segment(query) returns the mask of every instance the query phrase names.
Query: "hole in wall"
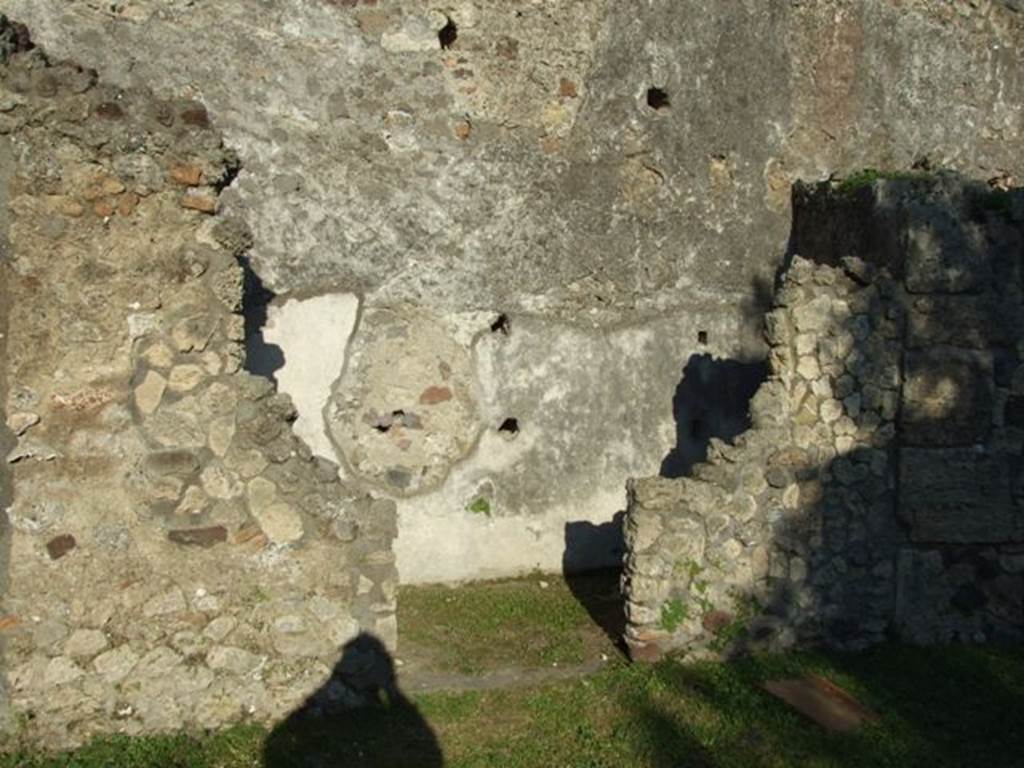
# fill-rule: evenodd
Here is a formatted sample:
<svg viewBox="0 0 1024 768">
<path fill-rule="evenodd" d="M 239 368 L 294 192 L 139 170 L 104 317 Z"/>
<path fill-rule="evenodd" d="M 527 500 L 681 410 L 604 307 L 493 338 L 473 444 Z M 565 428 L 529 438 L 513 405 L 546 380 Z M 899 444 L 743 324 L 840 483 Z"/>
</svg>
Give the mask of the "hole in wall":
<svg viewBox="0 0 1024 768">
<path fill-rule="evenodd" d="M 500 313 L 490 326 L 490 331 L 495 333 L 500 332 L 505 335 L 510 334 L 510 322 L 509 317 L 504 313 Z"/>
<path fill-rule="evenodd" d="M 403 409 L 397 409 L 380 416 L 371 413 L 371 426 L 377 431 L 383 434 L 388 432 L 394 427 L 404 427 L 408 429 L 420 429 L 422 425 L 419 417 L 414 413 L 408 413 Z"/>
<path fill-rule="evenodd" d="M 438 34 L 441 50 L 448 50 L 453 46 L 457 39 L 457 26 L 451 18 L 447 16 L 447 23 L 439 30 Z"/>
<path fill-rule="evenodd" d="M 511 417 L 505 419 L 501 424 L 497 430 L 500 432 L 515 436 L 520 430 L 518 419 Z"/>
<path fill-rule="evenodd" d="M 700 345 L 707 345 L 708 341 L 708 332 L 703 330 L 698 331 L 698 336 L 697 340 Z"/>
<path fill-rule="evenodd" d="M 647 105 L 653 109 L 658 110 L 670 107 L 670 101 L 668 93 L 664 89 L 657 87 L 650 87 L 647 92 Z"/>
<path fill-rule="evenodd" d="M 232 185 L 237 178 L 240 172 L 242 167 L 240 159 L 235 152 L 230 152 L 226 159 L 223 175 L 213 183 L 214 190 L 219 194 Z"/>
<path fill-rule="evenodd" d="M 282 348 L 266 341 L 263 330 L 268 320 L 268 307 L 277 295 L 265 286 L 259 276 L 252 268 L 250 260 L 246 255 L 238 259 L 243 271 L 243 293 L 242 310 L 244 321 L 245 345 L 245 370 L 252 374 L 270 379 L 276 383 L 275 373 L 283 367 L 285 360 Z"/>
</svg>

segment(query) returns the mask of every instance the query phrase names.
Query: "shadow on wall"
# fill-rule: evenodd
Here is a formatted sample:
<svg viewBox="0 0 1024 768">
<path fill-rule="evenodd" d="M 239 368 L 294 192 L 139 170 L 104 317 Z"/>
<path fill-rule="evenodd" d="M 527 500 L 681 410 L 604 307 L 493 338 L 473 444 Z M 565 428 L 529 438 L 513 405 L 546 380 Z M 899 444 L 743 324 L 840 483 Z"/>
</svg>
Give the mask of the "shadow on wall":
<svg viewBox="0 0 1024 768">
<path fill-rule="evenodd" d="M 851 314 L 828 338 L 818 338 L 818 362 L 842 406 L 853 446 L 824 451 L 781 452 L 770 472 L 799 489 L 800 508 L 772 523 L 772 562 L 761 618 L 741 640 L 758 645 L 758 632 L 788 634 L 783 643 L 824 643 L 832 648 L 859 649 L 890 639 L 920 643 L 973 642 L 1020 642 L 1024 628 L 1024 578 L 1012 557 L 1022 550 L 1021 510 L 1023 423 L 1015 421 L 1013 409 L 1024 312 L 1021 266 L 1023 194 L 997 192 L 953 175 L 888 181 L 884 195 L 870 186 L 851 193 L 813 196 L 838 233 L 824 244 L 797 230 L 798 251 L 819 264 L 841 265 L 858 288 L 846 301 L 861 301 L 867 312 Z M 854 339 L 845 360 L 831 353 L 833 337 Z M 850 270 L 849 254 L 857 252 L 869 263 L 865 271 Z M 856 226 L 842 230 L 844 217 L 857 210 L 868 212 L 851 217 Z M 850 395 L 840 389 L 848 379 L 856 382 Z M 892 277 L 881 281 L 874 275 L 883 268 Z M 807 216 L 807 205 L 793 206 Z"/>
<path fill-rule="evenodd" d="M 714 358 L 708 353 L 692 355 L 683 370 L 683 375 L 672 400 L 673 416 L 676 423 L 677 444 L 662 461 L 660 472 L 661 477 L 676 478 L 689 475 L 694 465 L 706 459 L 709 442 L 713 437 L 729 441 L 750 428 L 749 402 L 767 375 L 767 362 L 744 362 Z"/>
<path fill-rule="evenodd" d="M 625 625 L 624 598 L 620 585 L 622 560 L 624 552 L 623 522 L 625 511 L 619 511 L 610 522 L 596 524 L 586 521 L 568 522 L 565 526 L 565 549 L 563 555 L 563 574 L 569 589 L 597 626 L 625 653 L 624 637 Z M 595 568 L 594 563 L 607 563 L 609 567 Z"/>
<path fill-rule="evenodd" d="M 793 196 L 815 195 L 818 215 L 878 226 L 865 251 L 849 245 L 868 241 L 860 227 L 832 227 L 835 236 L 819 241 L 795 235 L 796 252 L 805 257 L 790 264 L 786 284 L 767 323 L 776 371 L 755 398 L 758 425 L 730 446 L 715 446 L 708 461 L 695 470 L 675 515 L 662 521 L 675 527 L 714 521 L 699 552 L 678 534 L 658 562 L 675 560 L 671 597 L 651 623 L 662 627 L 688 625 L 685 643 L 729 654 L 799 645 L 858 650 L 890 640 L 918 643 L 1021 641 L 1024 635 L 1024 285 L 1021 256 L 1024 239 L 1024 191 L 999 192 L 950 174 L 881 182 L 855 189 L 797 188 Z"/>
<path fill-rule="evenodd" d="M 1020 642 L 1024 636 L 1024 238 L 1024 191 L 992 192 L 986 186 L 943 174 L 852 189 L 796 189 L 817 206 L 794 232 L 795 258 L 768 324 L 775 375 L 755 398 L 755 428 L 727 447 L 713 445 L 709 458 L 665 505 L 657 526 L 672 535 L 661 552 L 641 548 L 628 567 L 652 562 L 661 573 L 634 571 L 660 587 L 672 581 L 650 623 L 666 634 L 683 625 L 687 645 L 729 656 L 801 645 L 856 650 L 894 640 L 913 643 Z M 869 730 L 862 739 L 816 739 L 805 756 L 848 765 L 1018 765 L 1013 718 L 1023 700 L 997 665 L 999 651 L 951 646 L 923 650 L 887 645 L 865 654 L 833 656 L 834 666 L 860 680 L 859 697 L 881 715 L 888 729 L 915 747 L 910 754 Z M 713 707 L 730 707 L 735 686 L 718 686 L 719 673 L 700 681 L 701 669 L 669 666 L 672 690 L 702 694 Z M 652 717 L 658 732 L 656 765 L 681 764 L 691 724 Z M 734 662 L 752 684 L 766 677 L 804 674 L 798 660 L 751 657 Z M 716 740 L 714 757 L 700 765 L 739 764 L 747 747 Z M 652 596 L 639 578 L 629 594 Z M 967 714 L 991 710 L 984 727 Z M 657 493 L 672 496 L 667 483 L 649 495 L 658 509 Z M 754 509 L 735 502 L 757 498 Z"/>
<path fill-rule="evenodd" d="M 347 768 L 388 766 L 415 768 L 442 768 L 444 761 L 436 736 L 414 704 L 402 694 L 397 685 L 393 660 L 383 644 L 370 634 L 362 633 L 345 645 L 343 652 L 330 677 L 305 703 L 272 731 L 264 745 L 264 765 L 269 768 L 331 768 L 343 766 Z"/>
<path fill-rule="evenodd" d="M 263 331 L 268 319 L 268 306 L 275 297 L 275 293 L 266 287 L 259 276 L 252 268 L 250 261 L 246 258 L 241 260 L 243 271 L 243 306 L 245 345 L 245 368 L 249 373 L 276 381 L 275 373 L 283 367 L 285 362 L 283 350 L 279 346 L 266 342 Z"/>
<path fill-rule="evenodd" d="M 625 514 L 624 510 L 616 513 L 612 520 L 601 524 L 595 524 L 588 521 L 567 522 L 564 529 L 565 541 L 562 564 L 565 575 L 598 569 L 603 566 L 611 567 L 620 565 L 625 549 L 623 534 L 623 519 Z"/>
</svg>

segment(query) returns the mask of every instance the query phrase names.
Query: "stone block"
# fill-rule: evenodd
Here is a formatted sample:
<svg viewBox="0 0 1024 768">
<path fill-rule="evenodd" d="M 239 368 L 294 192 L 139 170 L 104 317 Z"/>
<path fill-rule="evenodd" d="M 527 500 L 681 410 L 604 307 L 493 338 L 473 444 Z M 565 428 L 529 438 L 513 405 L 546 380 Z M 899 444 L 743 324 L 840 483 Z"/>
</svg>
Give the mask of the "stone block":
<svg viewBox="0 0 1024 768">
<path fill-rule="evenodd" d="M 942 344 L 973 349 L 983 349 L 1012 343 L 1015 329 L 1020 327 L 1021 308 L 1013 302 L 989 295 L 977 296 L 967 295 L 947 296 L 938 295 L 918 298 L 911 307 L 907 317 L 907 345 L 914 349 L 925 349 Z"/>
<path fill-rule="evenodd" d="M 939 348 L 925 352 L 907 354 L 901 419 L 903 441 L 908 445 L 931 446 L 969 445 L 983 441 L 991 428 L 994 403 L 994 382 L 991 356 L 981 353 L 967 353 L 950 349 Z"/>
<path fill-rule="evenodd" d="M 903 448 L 900 457 L 901 500 L 912 525 L 912 538 L 916 541 L 955 543 L 1005 542 L 1013 536 L 1015 511 L 1011 494 L 1006 463 L 998 458 L 972 449 L 931 449 Z"/>
<path fill-rule="evenodd" d="M 976 289 L 982 277 L 983 235 L 966 222 L 955 218 L 947 212 L 924 206 L 913 206 L 909 213 L 905 241 L 906 286 L 911 293 L 965 293 Z"/>
</svg>

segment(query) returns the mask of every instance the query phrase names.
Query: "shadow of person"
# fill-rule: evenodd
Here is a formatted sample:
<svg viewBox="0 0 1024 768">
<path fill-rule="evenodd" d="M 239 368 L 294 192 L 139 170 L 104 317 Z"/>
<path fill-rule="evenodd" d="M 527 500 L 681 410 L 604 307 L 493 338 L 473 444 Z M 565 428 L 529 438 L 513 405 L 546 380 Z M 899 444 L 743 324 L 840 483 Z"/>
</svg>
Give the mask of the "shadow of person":
<svg viewBox="0 0 1024 768">
<path fill-rule="evenodd" d="M 343 653 L 327 681 L 270 733 L 264 745 L 263 755 L 265 768 L 442 768 L 443 755 L 434 733 L 413 703 L 401 693 L 397 685 L 393 660 L 382 642 L 368 633 L 362 633 L 344 646 Z"/>
</svg>

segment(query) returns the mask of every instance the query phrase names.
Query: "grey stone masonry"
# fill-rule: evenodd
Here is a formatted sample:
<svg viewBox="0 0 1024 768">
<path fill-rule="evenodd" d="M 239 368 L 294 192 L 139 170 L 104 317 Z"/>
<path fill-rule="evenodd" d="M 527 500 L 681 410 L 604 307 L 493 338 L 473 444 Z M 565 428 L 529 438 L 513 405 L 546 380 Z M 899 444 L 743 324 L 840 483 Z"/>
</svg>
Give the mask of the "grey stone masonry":
<svg viewBox="0 0 1024 768">
<path fill-rule="evenodd" d="M 627 547 L 623 584 L 627 600 L 627 642 L 635 658 L 652 659 L 677 648 L 699 655 L 808 644 L 857 649 L 894 637 L 915 642 L 1004 640 L 1024 638 L 1024 418 L 1024 333 L 1021 279 L 1024 197 L 1020 191 L 1002 191 L 949 174 L 919 174 L 914 177 L 796 189 L 799 221 L 809 230 L 808 210 L 820 219 L 820 230 L 840 233 L 830 240 L 793 237 L 807 252 L 790 260 L 765 322 L 771 373 L 751 403 L 752 428 L 730 444 L 714 442 L 707 461 L 682 480 L 651 478 L 631 481 L 625 527 Z M 902 251 L 862 251 L 865 230 L 844 229 L 833 218 L 854 212 L 876 242 L 899 243 Z"/>
<path fill-rule="evenodd" d="M 6 516 L 3 551 L 8 558 L 0 607 L 6 718 L 18 739 L 57 747 L 80 743 L 96 732 L 134 733 L 225 725 L 243 718 L 274 721 L 328 680 L 345 644 L 363 631 L 395 648 L 395 505 L 342 485 L 335 465 L 314 458 L 292 431 L 293 403 L 269 381 L 243 371 L 243 267 L 250 238 L 246 227 L 219 212 L 221 192 L 231 184 L 239 162 L 213 129 L 199 103 L 158 99 L 147 91 L 114 89 L 98 82 L 95 73 L 18 45 L 0 71 L 0 133 L 10 150 L 4 195 L 5 248 L 0 270 L 6 326 L 0 381 L 6 427 L 1 461 L 13 480 L 13 498 L 0 488 Z M 0 39 L 15 28 L 2 21 Z"/>
</svg>

